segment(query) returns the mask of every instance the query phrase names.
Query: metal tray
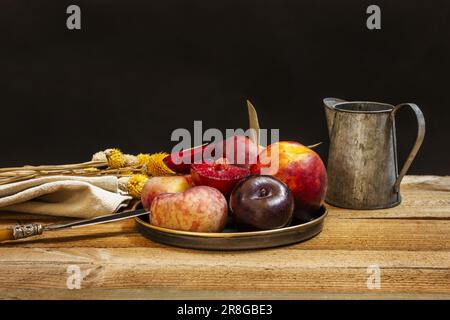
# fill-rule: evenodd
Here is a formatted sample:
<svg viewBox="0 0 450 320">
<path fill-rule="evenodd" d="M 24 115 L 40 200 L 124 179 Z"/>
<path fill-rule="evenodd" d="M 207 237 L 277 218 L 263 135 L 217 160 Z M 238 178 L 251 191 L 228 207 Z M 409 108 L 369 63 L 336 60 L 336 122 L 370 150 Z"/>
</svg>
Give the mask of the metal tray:
<svg viewBox="0 0 450 320">
<path fill-rule="evenodd" d="M 284 228 L 264 231 L 240 232 L 233 228 L 231 223 L 228 224 L 226 229 L 220 233 L 210 233 L 181 231 L 154 226 L 149 224 L 147 216 L 136 217 L 137 230 L 146 237 L 154 241 L 174 246 L 194 249 L 217 250 L 234 250 L 257 249 L 281 246 L 300 242 L 312 238 L 321 232 L 327 212 L 324 205 L 316 214 L 313 220 L 305 223 L 296 224 Z"/>
</svg>

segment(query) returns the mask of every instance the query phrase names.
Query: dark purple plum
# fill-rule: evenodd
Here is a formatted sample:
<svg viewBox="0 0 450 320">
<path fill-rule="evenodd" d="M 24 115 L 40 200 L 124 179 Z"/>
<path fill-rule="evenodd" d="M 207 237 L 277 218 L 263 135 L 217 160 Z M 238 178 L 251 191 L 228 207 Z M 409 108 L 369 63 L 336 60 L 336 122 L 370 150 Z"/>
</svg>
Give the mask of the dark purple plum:
<svg viewBox="0 0 450 320">
<path fill-rule="evenodd" d="M 287 185 L 273 176 L 259 175 L 254 175 L 241 180 L 233 189 L 230 199 L 230 207 L 234 221 L 238 229 L 247 231 L 250 230 L 265 230 L 281 228 L 289 225 L 293 217 L 294 207 L 294 199 L 292 194 Z"/>
</svg>

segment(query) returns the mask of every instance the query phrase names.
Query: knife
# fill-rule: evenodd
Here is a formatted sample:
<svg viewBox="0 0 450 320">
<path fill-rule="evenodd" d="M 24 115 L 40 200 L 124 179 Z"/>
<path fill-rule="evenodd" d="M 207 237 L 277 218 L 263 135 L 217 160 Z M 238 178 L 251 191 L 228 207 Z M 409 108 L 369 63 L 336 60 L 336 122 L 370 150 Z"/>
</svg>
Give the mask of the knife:
<svg viewBox="0 0 450 320">
<path fill-rule="evenodd" d="M 44 232 L 64 229 L 75 228 L 113 222 L 122 220 L 147 214 L 150 213 L 144 209 L 138 209 L 140 210 L 126 211 L 119 213 L 106 215 L 93 218 L 73 221 L 67 223 L 44 225 L 36 223 L 22 224 L 17 224 L 5 229 L 0 229 L 0 242 L 8 240 L 17 240 L 37 235 L 40 235 Z"/>
</svg>

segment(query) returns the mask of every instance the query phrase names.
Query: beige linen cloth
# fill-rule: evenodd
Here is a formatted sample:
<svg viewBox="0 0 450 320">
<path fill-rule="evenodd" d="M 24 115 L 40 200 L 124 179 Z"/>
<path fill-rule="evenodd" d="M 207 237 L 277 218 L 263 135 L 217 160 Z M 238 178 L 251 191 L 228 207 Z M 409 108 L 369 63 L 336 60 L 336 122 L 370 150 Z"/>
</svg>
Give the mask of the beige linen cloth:
<svg viewBox="0 0 450 320">
<path fill-rule="evenodd" d="M 64 176 L 48 176 L 4 185 L 0 185 L 0 212 L 4 211 L 69 217 L 88 218 L 113 213 L 121 208 L 126 206 L 132 198 L 120 191 L 118 178 L 114 176 L 88 177 Z"/>
</svg>

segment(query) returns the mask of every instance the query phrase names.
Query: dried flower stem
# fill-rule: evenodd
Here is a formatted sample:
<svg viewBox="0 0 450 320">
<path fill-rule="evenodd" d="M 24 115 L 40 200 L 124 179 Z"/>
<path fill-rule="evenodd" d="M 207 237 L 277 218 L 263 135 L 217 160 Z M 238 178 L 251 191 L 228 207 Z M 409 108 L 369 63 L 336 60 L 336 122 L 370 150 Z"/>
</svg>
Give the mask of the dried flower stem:
<svg viewBox="0 0 450 320">
<path fill-rule="evenodd" d="M 22 181 L 32 179 L 38 176 L 36 175 L 38 174 L 30 174 L 26 175 L 21 175 L 16 177 L 12 177 L 4 178 L 0 179 L 0 185 Z"/>
<path fill-rule="evenodd" d="M 74 164 L 52 165 L 30 166 L 16 167 L 4 168 L 0 168 L 0 173 L 22 171 L 31 170 L 36 171 L 40 171 L 47 170 L 45 171 L 55 170 L 74 169 L 93 168 L 103 167 L 108 165 L 108 163 L 103 161 L 90 161 L 81 163 Z"/>
</svg>

